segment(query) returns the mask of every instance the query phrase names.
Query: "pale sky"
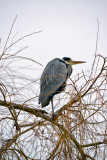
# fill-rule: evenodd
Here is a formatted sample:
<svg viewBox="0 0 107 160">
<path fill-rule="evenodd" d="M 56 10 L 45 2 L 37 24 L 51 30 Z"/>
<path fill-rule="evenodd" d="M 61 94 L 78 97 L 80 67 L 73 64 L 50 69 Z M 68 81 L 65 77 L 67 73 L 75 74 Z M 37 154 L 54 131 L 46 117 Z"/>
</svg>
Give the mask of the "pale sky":
<svg viewBox="0 0 107 160">
<path fill-rule="evenodd" d="M 76 74 L 82 70 L 90 70 L 92 62 L 93 62 L 96 44 L 97 30 L 98 25 L 97 22 L 97 18 L 98 16 L 100 26 L 99 33 L 98 49 L 98 53 L 102 54 L 103 56 L 107 56 L 107 0 L 0 0 L 0 32 L 1 44 L 2 48 L 10 29 L 12 23 L 16 15 L 18 16 L 11 37 L 11 41 L 14 37 L 14 41 L 15 40 L 29 33 L 36 31 L 43 31 L 40 33 L 32 36 L 21 42 L 16 46 L 16 50 L 21 48 L 25 46 L 29 46 L 28 50 L 25 50 L 23 54 L 28 57 L 33 58 L 45 66 L 47 62 L 56 57 L 62 58 L 66 56 L 66 57 L 70 57 L 75 60 L 82 60 L 88 63 L 73 67 L 75 68 L 73 74 Z M 43 67 L 40 68 L 43 70 Z"/>
</svg>

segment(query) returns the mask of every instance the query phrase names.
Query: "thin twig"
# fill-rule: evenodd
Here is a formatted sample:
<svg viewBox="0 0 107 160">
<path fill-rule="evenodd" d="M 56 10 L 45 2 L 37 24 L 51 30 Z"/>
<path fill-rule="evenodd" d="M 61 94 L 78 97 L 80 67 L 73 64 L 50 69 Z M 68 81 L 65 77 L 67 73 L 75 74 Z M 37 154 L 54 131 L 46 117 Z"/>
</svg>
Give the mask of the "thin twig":
<svg viewBox="0 0 107 160">
<path fill-rule="evenodd" d="M 8 36 L 4 47 L 3 52 L 0 58 L 1 59 L 5 53 L 7 44 L 9 40 L 11 34 L 16 20 L 17 18 L 17 14 L 13 22 Z"/>
</svg>

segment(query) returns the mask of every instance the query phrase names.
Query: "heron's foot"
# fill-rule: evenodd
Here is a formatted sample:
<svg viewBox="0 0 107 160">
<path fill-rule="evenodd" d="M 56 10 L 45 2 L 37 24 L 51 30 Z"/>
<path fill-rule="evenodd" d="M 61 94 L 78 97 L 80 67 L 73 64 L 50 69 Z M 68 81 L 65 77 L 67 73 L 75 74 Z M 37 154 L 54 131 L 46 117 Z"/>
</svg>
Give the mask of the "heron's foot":
<svg viewBox="0 0 107 160">
<path fill-rule="evenodd" d="M 54 113 L 53 115 L 52 113 L 52 120 L 55 120 L 55 118 L 57 114 L 58 113 Z"/>
<path fill-rule="evenodd" d="M 52 119 L 54 122 L 54 115 L 52 115 Z"/>
</svg>

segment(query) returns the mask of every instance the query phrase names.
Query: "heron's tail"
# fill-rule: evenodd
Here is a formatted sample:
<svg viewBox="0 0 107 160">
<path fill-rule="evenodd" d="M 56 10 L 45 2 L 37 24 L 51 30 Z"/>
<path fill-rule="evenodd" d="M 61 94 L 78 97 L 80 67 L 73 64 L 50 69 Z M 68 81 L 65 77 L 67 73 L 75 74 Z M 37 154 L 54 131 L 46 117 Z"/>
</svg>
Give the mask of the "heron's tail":
<svg viewBox="0 0 107 160">
<path fill-rule="evenodd" d="M 47 94 L 40 93 L 39 98 L 38 102 L 39 100 L 39 105 L 41 102 L 42 107 L 44 107 L 48 105 L 49 105 L 50 100 L 50 96 L 51 95 Z"/>
</svg>

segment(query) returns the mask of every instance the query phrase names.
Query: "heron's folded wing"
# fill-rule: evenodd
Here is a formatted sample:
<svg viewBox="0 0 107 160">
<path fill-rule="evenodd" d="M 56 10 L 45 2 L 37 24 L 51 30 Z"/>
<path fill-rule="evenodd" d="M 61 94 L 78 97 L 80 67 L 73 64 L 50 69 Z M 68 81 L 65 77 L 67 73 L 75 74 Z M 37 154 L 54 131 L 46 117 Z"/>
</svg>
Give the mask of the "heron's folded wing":
<svg viewBox="0 0 107 160">
<path fill-rule="evenodd" d="M 59 60 L 61 59 L 55 59 L 51 61 L 47 64 L 47 65 L 43 72 L 42 76 L 41 77 L 40 84 L 41 88 L 40 89 L 41 91 L 46 90 L 48 90 L 49 93 L 53 91 L 51 90 L 55 90 L 59 88 L 57 87 L 60 87 L 65 82 L 67 77 L 67 73 L 66 64 L 62 61 Z"/>
</svg>

